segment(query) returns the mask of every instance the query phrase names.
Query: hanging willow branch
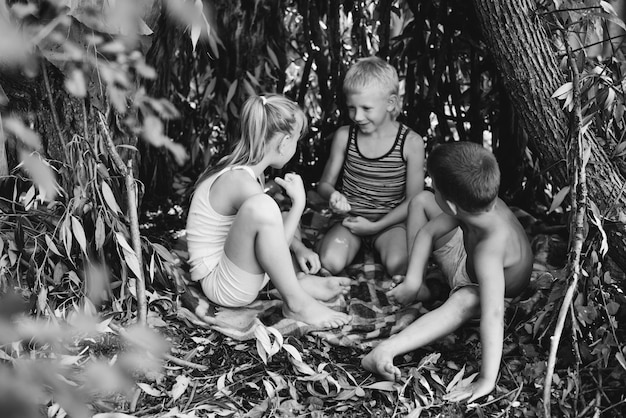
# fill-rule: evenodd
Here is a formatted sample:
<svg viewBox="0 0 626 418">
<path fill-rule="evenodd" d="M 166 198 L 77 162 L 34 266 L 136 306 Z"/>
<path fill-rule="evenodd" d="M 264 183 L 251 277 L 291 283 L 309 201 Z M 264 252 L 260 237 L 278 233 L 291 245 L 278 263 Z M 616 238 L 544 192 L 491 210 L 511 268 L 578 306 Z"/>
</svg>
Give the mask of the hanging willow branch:
<svg viewBox="0 0 626 418">
<path fill-rule="evenodd" d="M 132 244 L 139 266 L 136 281 L 136 290 L 138 314 L 138 323 L 142 325 L 146 325 L 147 315 L 147 307 L 145 285 L 145 281 L 143 273 L 142 251 L 141 246 L 141 239 L 138 220 L 137 189 L 136 183 L 133 176 L 132 165 L 132 160 L 129 160 L 127 168 L 116 149 L 105 122 L 103 115 L 99 112 L 99 123 L 106 140 L 106 144 L 112 159 L 117 169 L 125 178 L 128 206 L 128 214 L 130 221 L 130 228 Z"/>
<path fill-rule="evenodd" d="M 561 33 L 567 52 L 569 65 L 572 75 L 573 93 L 573 110 L 571 114 L 568 156 L 568 168 L 570 179 L 571 201 L 571 211 L 568 268 L 569 285 L 561 305 L 555 331 L 551 339 L 551 345 L 543 392 L 544 410 L 545 417 L 551 418 L 551 388 L 558 347 L 568 312 L 576 291 L 581 272 L 581 255 L 583 243 L 585 239 L 585 221 L 587 201 L 586 166 L 590 150 L 583 141 L 582 128 L 582 114 L 580 96 L 579 73 L 576 61 L 567 37 L 566 31 L 562 29 Z"/>
</svg>

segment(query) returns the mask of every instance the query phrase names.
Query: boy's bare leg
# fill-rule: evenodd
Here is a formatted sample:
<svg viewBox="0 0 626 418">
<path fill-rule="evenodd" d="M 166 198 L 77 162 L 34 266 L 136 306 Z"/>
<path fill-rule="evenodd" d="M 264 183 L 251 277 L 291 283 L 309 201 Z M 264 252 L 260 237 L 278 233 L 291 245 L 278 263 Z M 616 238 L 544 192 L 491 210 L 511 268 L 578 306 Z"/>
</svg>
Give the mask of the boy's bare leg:
<svg viewBox="0 0 626 418">
<path fill-rule="evenodd" d="M 434 194 L 428 191 L 422 191 L 411 200 L 408 210 L 406 235 L 408 254 L 411 254 L 414 242 L 418 232 L 427 222 L 433 219 L 443 212 L 436 202 Z"/>
<path fill-rule="evenodd" d="M 374 244 L 375 248 L 380 255 L 382 263 L 390 276 L 401 275 L 405 275 L 407 270 L 408 256 L 406 242 L 406 229 L 399 225 L 399 226 L 388 229 L 377 238 Z"/>
<path fill-rule="evenodd" d="M 353 234 L 346 228 L 340 224 L 335 224 L 324 236 L 321 243 L 319 252 L 322 266 L 333 274 L 337 274 L 353 261 L 361 245 L 361 238 Z"/>
<path fill-rule="evenodd" d="M 336 298 L 341 294 L 345 295 L 349 293 L 352 280 L 346 277 L 328 276 L 319 276 L 315 275 L 321 267 L 319 257 L 316 253 L 306 247 L 301 238 L 300 228 L 298 228 L 292 242 L 291 248 L 292 256 L 292 263 L 300 284 L 306 292 L 318 300 L 325 301 L 330 301 Z M 298 254 L 304 252 L 314 257 L 308 266 L 309 272 L 304 272 L 297 258 Z"/>
<path fill-rule="evenodd" d="M 351 318 L 347 315 L 333 310 L 321 304 L 305 291 L 299 283 L 292 265 L 289 249 L 285 239 L 282 218 L 276 203 L 268 196 L 260 194 L 247 200 L 241 207 L 230 230 L 225 245 L 226 256 L 236 265 L 246 271 L 255 274 L 266 272 L 284 301 L 283 312 L 286 316 L 309 324 L 319 328 L 333 328 L 347 324 Z"/>
<path fill-rule="evenodd" d="M 362 365 L 366 370 L 379 375 L 386 380 L 400 380 L 400 369 L 393 364 L 394 357 L 404 354 L 429 344 L 454 331 L 468 320 L 479 314 L 479 300 L 478 289 L 472 285 L 460 289 L 451 295 L 449 299 L 440 307 L 420 317 L 406 328 L 399 333 L 382 342 L 362 359 Z"/>
</svg>

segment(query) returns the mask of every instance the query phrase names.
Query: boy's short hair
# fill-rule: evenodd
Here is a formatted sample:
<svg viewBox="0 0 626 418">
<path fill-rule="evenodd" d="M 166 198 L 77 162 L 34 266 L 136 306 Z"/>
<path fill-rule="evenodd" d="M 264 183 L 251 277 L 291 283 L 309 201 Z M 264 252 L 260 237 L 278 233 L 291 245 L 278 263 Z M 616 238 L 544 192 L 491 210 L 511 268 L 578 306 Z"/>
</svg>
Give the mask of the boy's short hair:
<svg viewBox="0 0 626 418">
<path fill-rule="evenodd" d="M 497 161 L 492 152 L 473 142 L 463 141 L 441 144 L 432 150 L 427 160 L 427 169 L 434 182 L 436 187 L 441 193 L 444 198 L 454 203 L 467 212 L 480 212 L 488 209 L 498 196 L 500 181 L 500 172 Z"/>
<path fill-rule="evenodd" d="M 361 91 L 365 88 L 373 86 L 379 87 L 388 94 L 398 94 L 399 90 L 399 78 L 396 69 L 382 58 L 374 56 L 359 59 L 354 65 L 352 65 L 346 74 L 343 85 L 344 94 L 352 93 L 357 91 Z"/>
</svg>

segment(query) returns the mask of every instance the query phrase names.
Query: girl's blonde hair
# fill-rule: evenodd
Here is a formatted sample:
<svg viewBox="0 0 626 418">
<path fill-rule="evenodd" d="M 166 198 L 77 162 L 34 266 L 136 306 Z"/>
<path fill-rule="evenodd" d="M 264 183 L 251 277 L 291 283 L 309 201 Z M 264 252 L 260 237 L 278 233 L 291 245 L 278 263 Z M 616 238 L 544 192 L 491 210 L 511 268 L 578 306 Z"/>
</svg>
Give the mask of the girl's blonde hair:
<svg viewBox="0 0 626 418">
<path fill-rule="evenodd" d="M 359 59 L 347 72 L 344 80 L 343 87 L 344 94 L 358 93 L 371 88 L 379 89 L 389 95 L 396 95 L 396 106 L 391 112 L 393 120 L 401 113 L 402 109 L 401 97 L 399 93 L 399 77 L 395 68 L 386 61 L 379 57 L 374 56 Z"/>
<path fill-rule="evenodd" d="M 231 153 L 222 158 L 215 166 L 207 168 L 197 181 L 198 184 L 213 174 L 228 166 L 247 166 L 259 163 L 265 156 L 267 144 L 276 133 L 290 134 L 300 124 L 299 136 L 303 135 L 308 127 L 308 121 L 302 109 L 295 102 L 279 94 L 268 94 L 260 96 L 250 96 L 242 106 L 238 139 Z"/>
</svg>

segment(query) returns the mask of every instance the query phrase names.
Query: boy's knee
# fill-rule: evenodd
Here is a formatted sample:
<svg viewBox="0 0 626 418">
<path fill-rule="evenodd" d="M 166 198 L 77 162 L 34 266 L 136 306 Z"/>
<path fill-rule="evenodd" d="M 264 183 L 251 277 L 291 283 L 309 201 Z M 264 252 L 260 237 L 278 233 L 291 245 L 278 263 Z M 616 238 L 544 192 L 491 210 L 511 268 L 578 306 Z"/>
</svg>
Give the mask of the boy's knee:
<svg viewBox="0 0 626 418">
<path fill-rule="evenodd" d="M 393 276 L 396 275 L 402 275 L 406 274 L 407 266 L 407 259 L 405 255 L 399 254 L 392 254 L 387 256 L 387 257 L 384 261 L 385 267 L 389 275 Z"/>
<path fill-rule="evenodd" d="M 480 316 L 480 299 L 477 286 L 466 286 L 453 293 L 450 299 L 454 299 L 454 303 L 459 311 L 461 316 L 468 319 L 477 318 Z"/>
<path fill-rule="evenodd" d="M 432 194 L 428 191 L 422 191 L 416 195 L 410 200 L 409 205 L 409 211 L 421 210 L 425 210 L 432 199 Z"/>
<path fill-rule="evenodd" d="M 327 249 L 320 252 L 320 261 L 322 266 L 332 274 L 337 274 L 343 270 L 346 266 L 346 262 L 339 257 L 336 251 L 331 251 Z"/>
</svg>

